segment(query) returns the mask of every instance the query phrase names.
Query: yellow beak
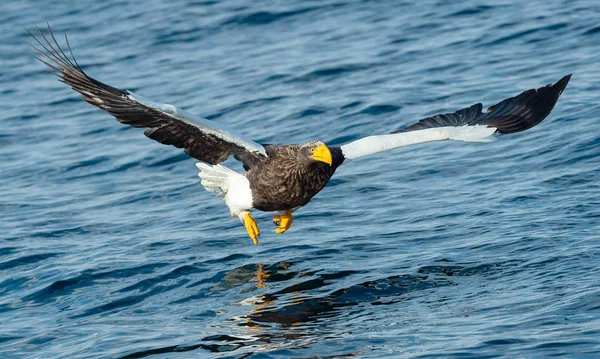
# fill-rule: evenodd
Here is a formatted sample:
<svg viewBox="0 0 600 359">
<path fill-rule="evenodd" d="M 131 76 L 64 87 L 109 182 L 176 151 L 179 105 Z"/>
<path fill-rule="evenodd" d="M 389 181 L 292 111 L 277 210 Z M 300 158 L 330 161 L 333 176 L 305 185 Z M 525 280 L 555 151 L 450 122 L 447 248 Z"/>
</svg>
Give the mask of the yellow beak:
<svg viewBox="0 0 600 359">
<path fill-rule="evenodd" d="M 330 165 L 331 167 L 332 163 L 332 156 L 330 151 L 326 145 L 322 145 L 315 148 L 313 153 L 311 156 L 314 160 L 324 162 Z"/>
</svg>

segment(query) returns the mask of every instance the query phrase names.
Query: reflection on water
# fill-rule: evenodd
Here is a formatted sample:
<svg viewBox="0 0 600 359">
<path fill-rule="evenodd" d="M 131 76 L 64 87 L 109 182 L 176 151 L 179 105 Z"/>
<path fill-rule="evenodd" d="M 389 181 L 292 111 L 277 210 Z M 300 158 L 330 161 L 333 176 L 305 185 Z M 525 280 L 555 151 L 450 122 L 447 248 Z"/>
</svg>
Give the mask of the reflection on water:
<svg viewBox="0 0 600 359">
<path fill-rule="evenodd" d="M 194 344 L 163 347 L 135 353 L 122 357 L 132 359 L 162 353 L 189 351 L 201 349 L 216 353 L 240 351 L 245 355 L 276 350 L 283 347 L 288 348 L 302 347 L 308 344 L 316 342 L 329 335 L 336 335 L 328 332 L 328 323 L 342 322 L 352 316 L 360 317 L 363 305 L 371 306 L 392 305 L 410 300 L 411 294 L 437 287 L 459 285 L 450 278 L 495 273 L 504 267 L 505 263 L 471 266 L 457 265 L 441 259 L 440 265 L 420 267 L 416 274 L 395 275 L 358 283 L 337 289 L 337 284 L 361 273 L 357 271 L 320 272 L 315 270 L 294 268 L 294 263 L 286 262 L 248 264 L 234 269 L 224 274 L 218 284 L 213 285 L 206 295 L 216 295 L 221 291 L 237 287 L 241 288 L 240 294 L 251 294 L 236 304 L 249 309 L 244 315 L 226 318 L 231 332 L 236 334 L 206 336 Z M 349 353 L 337 354 L 334 357 L 352 357 L 361 353 L 354 351 Z M 276 284 L 285 284 L 282 289 Z"/>
</svg>

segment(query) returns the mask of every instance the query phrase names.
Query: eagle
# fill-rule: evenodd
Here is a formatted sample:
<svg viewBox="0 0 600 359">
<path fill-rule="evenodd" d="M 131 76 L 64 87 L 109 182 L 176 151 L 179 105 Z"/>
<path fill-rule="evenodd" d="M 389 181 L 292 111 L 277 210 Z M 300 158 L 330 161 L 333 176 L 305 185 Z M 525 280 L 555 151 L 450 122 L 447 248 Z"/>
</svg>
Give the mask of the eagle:
<svg viewBox="0 0 600 359">
<path fill-rule="evenodd" d="M 532 128 L 547 117 L 570 80 L 571 75 L 567 75 L 554 84 L 525 91 L 514 97 L 507 98 L 483 112 L 482 104 L 478 103 L 454 112 L 427 117 L 407 127 L 387 134 L 368 136 L 340 146 L 328 146 L 324 141 L 316 140 L 301 144 L 260 144 L 216 122 L 196 116 L 174 106 L 155 102 L 132 92 L 113 87 L 88 76 L 77 63 L 66 35 L 65 40 L 70 56 L 62 49 L 48 24 L 48 36 L 36 26 L 37 36 L 28 31 L 40 47 L 31 45 L 41 56 L 35 57 L 54 71 L 60 80 L 82 95 L 83 100 L 107 112 L 123 124 L 138 128 L 145 128 L 144 134 L 155 141 L 180 148 L 188 155 L 200 161 L 196 164 L 203 188 L 223 198 L 232 216 L 240 219 L 251 239 L 257 245 L 260 231 L 251 214 L 252 209 L 277 213 L 273 218 L 277 235 L 286 232 L 293 223 L 293 212 L 307 204 L 329 181 L 339 166 L 354 159 L 405 146 L 434 141 L 453 140 L 471 142 L 487 142 L 496 134 L 511 134 Z M 241 162 L 246 172 L 242 174 L 222 165 L 231 156 Z"/>
</svg>

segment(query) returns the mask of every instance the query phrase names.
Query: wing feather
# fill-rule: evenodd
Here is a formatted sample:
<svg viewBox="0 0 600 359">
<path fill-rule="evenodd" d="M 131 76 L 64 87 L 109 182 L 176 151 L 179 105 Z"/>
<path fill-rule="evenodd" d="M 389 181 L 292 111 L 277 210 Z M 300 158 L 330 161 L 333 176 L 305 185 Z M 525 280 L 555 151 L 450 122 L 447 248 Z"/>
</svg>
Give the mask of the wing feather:
<svg viewBox="0 0 600 359">
<path fill-rule="evenodd" d="M 119 122 L 134 127 L 147 128 L 143 133 L 148 137 L 160 143 L 183 149 L 186 154 L 199 160 L 215 165 L 225 160 L 231 155 L 248 166 L 262 157 L 266 157 L 266 152 L 263 146 L 253 141 L 245 139 L 233 131 L 212 121 L 192 115 L 171 105 L 156 103 L 126 90 L 122 90 L 103 83 L 92 78 L 83 71 L 72 54 L 71 47 L 65 34 L 65 41 L 71 54 L 70 58 L 62 49 L 48 25 L 49 38 L 37 27 L 39 38 L 29 33 L 42 48 L 32 47 L 42 55 L 39 60 L 56 72 L 60 81 L 68 84 L 71 88 L 80 93 L 85 101 L 106 111 L 115 117 Z"/>
<path fill-rule="evenodd" d="M 464 126 L 485 125 L 489 127 L 495 127 L 500 134 L 506 134 L 524 131 L 535 126 L 545 119 L 551 111 L 570 80 L 571 75 L 567 75 L 553 85 L 547 85 L 538 89 L 527 90 L 516 96 L 506 99 L 499 103 L 488 108 L 486 112 L 482 112 L 483 105 L 479 103 L 452 113 L 437 115 L 423 119 L 407 127 L 391 133 L 407 132 L 431 128 L 453 126 Z"/>
<path fill-rule="evenodd" d="M 485 142 L 490 140 L 496 129 L 492 127 L 482 126 L 461 126 L 457 127 L 447 126 L 443 127 L 430 128 L 408 132 L 382 135 L 368 136 L 341 146 L 341 148 L 344 158 L 351 160 L 381 152 L 401 147 L 434 141 L 453 140 L 468 142 Z"/>
<path fill-rule="evenodd" d="M 566 87 L 572 75 L 568 75 L 559 80 L 556 84 L 526 91 L 514 97 L 509 98 L 489 108 L 486 112 L 482 112 L 483 105 L 479 103 L 452 113 L 437 115 L 423 119 L 412 125 L 387 135 L 369 136 L 341 146 L 345 159 L 353 159 L 404 146 L 434 141 L 453 140 L 472 142 L 483 142 L 489 140 L 494 133 L 507 134 L 526 130 L 540 123 L 551 112 L 559 97 Z"/>
</svg>

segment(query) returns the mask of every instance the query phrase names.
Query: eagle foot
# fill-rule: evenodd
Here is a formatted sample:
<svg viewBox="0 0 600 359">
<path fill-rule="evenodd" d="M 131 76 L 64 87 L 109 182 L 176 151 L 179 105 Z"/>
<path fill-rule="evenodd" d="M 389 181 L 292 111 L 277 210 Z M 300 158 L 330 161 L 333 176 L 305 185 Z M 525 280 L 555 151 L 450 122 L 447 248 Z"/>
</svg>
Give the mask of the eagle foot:
<svg viewBox="0 0 600 359">
<path fill-rule="evenodd" d="M 281 234 L 287 231 L 291 226 L 293 222 L 293 218 L 292 213 L 290 210 L 286 210 L 285 212 L 280 215 L 274 216 L 273 218 L 273 222 L 276 226 L 276 232 L 277 234 Z"/>
<path fill-rule="evenodd" d="M 258 236 L 260 236 L 260 232 L 259 230 L 256 222 L 249 213 L 245 213 L 243 217 L 243 222 L 249 236 L 253 241 L 255 245 L 259 244 L 258 240 Z"/>
</svg>

